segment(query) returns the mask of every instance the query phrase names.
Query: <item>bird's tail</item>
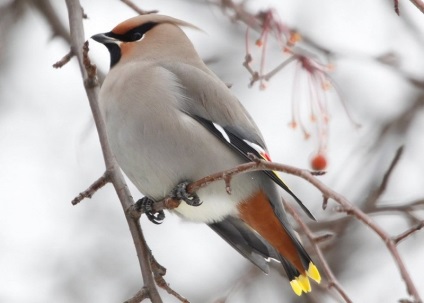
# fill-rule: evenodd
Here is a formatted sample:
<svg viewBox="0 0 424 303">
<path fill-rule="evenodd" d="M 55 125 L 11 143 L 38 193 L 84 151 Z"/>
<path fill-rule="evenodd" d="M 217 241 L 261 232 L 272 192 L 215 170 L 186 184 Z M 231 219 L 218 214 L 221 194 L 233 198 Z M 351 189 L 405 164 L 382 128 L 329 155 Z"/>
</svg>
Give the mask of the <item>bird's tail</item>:
<svg viewBox="0 0 424 303">
<path fill-rule="evenodd" d="M 320 274 L 315 264 L 310 260 L 308 264 L 304 269 L 305 269 L 303 273 L 300 273 L 298 269 L 292 265 L 292 263 L 287 260 L 280 254 L 280 260 L 286 272 L 292 288 L 295 293 L 299 296 L 303 293 L 311 292 L 311 287 L 309 279 L 310 278 L 316 282 L 320 284 L 321 278 Z"/>
<path fill-rule="evenodd" d="M 262 191 L 259 191 L 238 206 L 241 219 L 259 234 L 263 238 L 279 253 L 281 262 L 289 278 L 291 287 L 296 294 L 300 295 L 304 292 L 306 293 L 311 291 L 310 278 L 320 284 L 321 277 L 317 268 L 298 239 L 297 239 L 284 214 L 273 208 L 266 194 Z"/>
</svg>

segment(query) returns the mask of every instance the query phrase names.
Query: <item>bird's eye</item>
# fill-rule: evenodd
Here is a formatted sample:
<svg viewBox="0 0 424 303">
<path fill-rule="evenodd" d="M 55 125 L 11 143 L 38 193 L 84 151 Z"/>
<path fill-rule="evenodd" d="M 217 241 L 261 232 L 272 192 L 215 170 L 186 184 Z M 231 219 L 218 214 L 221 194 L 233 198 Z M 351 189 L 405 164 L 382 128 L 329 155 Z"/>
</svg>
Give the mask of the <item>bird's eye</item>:
<svg viewBox="0 0 424 303">
<path fill-rule="evenodd" d="M 136 32 L 132 34 L 132 41 L 136 41 L 140 40 L 143 36 L 141 33 L 137 32 Z"/>
</svg>

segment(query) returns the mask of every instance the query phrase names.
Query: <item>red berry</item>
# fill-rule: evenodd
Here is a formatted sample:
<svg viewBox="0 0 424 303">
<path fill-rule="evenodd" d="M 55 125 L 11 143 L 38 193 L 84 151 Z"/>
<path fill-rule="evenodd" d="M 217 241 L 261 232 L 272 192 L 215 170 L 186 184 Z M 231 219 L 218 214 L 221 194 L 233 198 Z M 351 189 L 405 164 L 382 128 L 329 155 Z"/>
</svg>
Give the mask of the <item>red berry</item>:
<svg viewBox="0 0 424 303">
<path fill-rule="evenodd" d="M 313 170 L 322 170 L 326 169 L 327 165 L 327 160 L 325 155 L 321 154 L 317 154 L 312 158 L 311 162 L 311 166 Z"/>
</svg>

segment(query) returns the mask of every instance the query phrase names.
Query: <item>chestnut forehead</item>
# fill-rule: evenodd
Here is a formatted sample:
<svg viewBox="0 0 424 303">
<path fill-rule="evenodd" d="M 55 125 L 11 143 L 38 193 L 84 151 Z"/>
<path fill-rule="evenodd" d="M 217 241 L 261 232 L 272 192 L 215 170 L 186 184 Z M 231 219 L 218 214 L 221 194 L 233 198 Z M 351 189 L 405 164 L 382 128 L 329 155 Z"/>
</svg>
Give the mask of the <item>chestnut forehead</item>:
<svg viewBox="0 0 424 303">
<path fill-rule="evenodd" d="M 140 20 L 130 19 L 126 21 L 119 24 L 114 28 L 112 30 L 113 33 L 118 35 L 122 35 L 135 28 L 141 26 L 141 25 L 146 22 L 140 22 Z"/>
</svg>

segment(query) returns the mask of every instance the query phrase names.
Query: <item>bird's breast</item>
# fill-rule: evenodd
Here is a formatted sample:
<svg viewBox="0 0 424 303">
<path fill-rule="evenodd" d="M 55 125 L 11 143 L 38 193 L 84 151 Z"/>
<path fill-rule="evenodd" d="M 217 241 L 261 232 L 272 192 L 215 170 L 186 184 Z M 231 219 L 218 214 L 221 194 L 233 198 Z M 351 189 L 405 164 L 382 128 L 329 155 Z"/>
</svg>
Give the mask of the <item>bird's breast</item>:
<svg viewBox="0 0 424 303">
<path fill-rule="evenodd" d="M 118 80 L 113 82 L 114 90 L 107 89 L 108 82 L 103 85 L 100 97 L 101 101 L 101 108 L 105 121 L 110 144 L 117 161 L 124 172 L 138 189 L 145 195 L 156 200 L 165 198 L 177 184 L 183 181 L 194 181 L 214 173 L 230 169 L 244 161 L 237 153 L 223 143 L 195 120 L 178 108 L 179 102 L 177 88 L 172 86 L 172 79 L 168 79 L 170 85 L 163 86 L 163 82 L 170 75 L 158 75 L 154 73 L 149 75 L 151 84 L 132 79 L 126 81 Z M 219 221 L 228 215 L 233 215 L 237 213 L 237 203 L 250 195 L 258 187 L 254 179 L 257 174 L 244 174 L 234 178 L 231 184 L 233 194 L 227 195 L 223 180 L 213 183 L 198 191 L 199 197 L 204 203 L 199 207 L 188 206 L 183 202 L 175 211 L 186 218 L 194 221 L 209 222 Z M 159 76 L 162 80 L 162 86 L 154 78 Z M 122 93 L 117 95 L 116 90 Z"/>
</svg>

